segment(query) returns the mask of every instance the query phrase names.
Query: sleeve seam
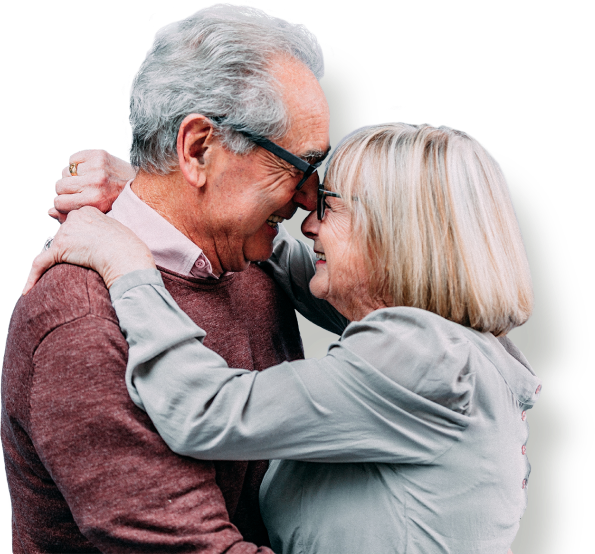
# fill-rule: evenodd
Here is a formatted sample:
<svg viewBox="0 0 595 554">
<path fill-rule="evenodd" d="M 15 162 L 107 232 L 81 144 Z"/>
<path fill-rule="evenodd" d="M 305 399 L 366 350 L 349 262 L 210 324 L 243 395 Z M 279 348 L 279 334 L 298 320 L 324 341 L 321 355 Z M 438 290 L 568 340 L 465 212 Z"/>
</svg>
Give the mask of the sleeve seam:
<svg viewBox="0 0 595 554">
<path fill-rule="evenodd" d="M 37 351 L 47 338 L 60 328 L 64 326 L 86 318 L 94 318 L 112 323 L 113 325 L 117 325 L 112 319 L 92 313 L 90 311 L 84 315 L 78 316 L 63 322 L 50 329 L 47 333 L 43 335 L 34 349 L 32 355 L 33 366 L 35 367 L 35 361 L 34 361 Z"/>
</svg>

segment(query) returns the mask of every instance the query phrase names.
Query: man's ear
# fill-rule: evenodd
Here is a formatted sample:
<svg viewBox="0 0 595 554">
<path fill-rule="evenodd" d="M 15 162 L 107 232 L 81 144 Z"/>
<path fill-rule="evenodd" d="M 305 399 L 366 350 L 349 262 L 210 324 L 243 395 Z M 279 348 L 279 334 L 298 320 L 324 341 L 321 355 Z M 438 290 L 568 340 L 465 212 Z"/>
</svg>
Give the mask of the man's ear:
<svg viewBox="0 0 595 554">
<path fill-rule="evenodd" d="M 189 114 L 182 122 L 179 128 L 177 140 L 177 150 L 180 169 L 187 182 L 196 187 L 202 187 L 206 182 L 206 169 L 208 162 L 209 154 L 208 150 L 213 146 L 214 128 L 212 122 L 207 118 L 199 114 Z"/>
</svg>

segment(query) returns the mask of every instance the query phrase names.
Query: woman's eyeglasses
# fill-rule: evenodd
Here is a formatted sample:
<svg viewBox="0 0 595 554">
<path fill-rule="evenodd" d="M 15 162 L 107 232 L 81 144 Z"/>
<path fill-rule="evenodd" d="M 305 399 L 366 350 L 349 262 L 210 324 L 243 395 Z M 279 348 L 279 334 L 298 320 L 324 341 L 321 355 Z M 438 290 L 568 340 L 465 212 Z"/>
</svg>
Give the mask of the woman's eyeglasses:
<svg viewBox="0 0 595 554">
<path fill-rule="evenodd" d="M 338 198 L 342 198 L 340 194 L 326 190 L 322 184 L 318 189 L 317 202 L 317 214 L 318 220 L 322 221 L 324 217 L 327 205 L 324 197 L 330 196 Z"/>
</svg>

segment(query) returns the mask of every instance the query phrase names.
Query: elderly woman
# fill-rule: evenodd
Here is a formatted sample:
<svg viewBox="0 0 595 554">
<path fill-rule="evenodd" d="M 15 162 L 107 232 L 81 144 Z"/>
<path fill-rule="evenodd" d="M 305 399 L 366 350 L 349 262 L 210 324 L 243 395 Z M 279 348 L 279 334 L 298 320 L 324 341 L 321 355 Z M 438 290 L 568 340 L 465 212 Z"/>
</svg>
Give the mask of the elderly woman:
<svg viewBox="0 0 595 554">
<path fill-rule="evenodd" d="M 520 353 L 497 339 L 527 320 L 533 307 L 529 269 L 507 187 L 498 165 L 475 140 L 456 130 L 390 123 L 359 130 L 344 140 L 330 162 L 324 185 L 319 191 L 317 212 L 309 215 L 301 229 L 314 243 L 314 251 L 281 230 L 271 259 L 265 264 L 305 316 L 342 334 L 322 359 L 286 362 L 260 373 L 228 367 L 224 360 L 201 343 L 206 334 L 183 313 L 168 294 L 145 246 L 123 227 L 89 208 L 68 219 L 49 250 L 36 261 L 39 269 L 61 260 L 93 267 L 104 277 L 130 348 L 126 379 L 133 402 L 147 411 L 164 440 L 177 453 L 204 459 L 273 459 L 261 488 L 260 505 L 276 553 L 506 553 L 514 538 L 526 506 L 529 465 L 525 451 L 528 432 L 525 413 L 536 401 L 541 385 Z"/>
</svg>

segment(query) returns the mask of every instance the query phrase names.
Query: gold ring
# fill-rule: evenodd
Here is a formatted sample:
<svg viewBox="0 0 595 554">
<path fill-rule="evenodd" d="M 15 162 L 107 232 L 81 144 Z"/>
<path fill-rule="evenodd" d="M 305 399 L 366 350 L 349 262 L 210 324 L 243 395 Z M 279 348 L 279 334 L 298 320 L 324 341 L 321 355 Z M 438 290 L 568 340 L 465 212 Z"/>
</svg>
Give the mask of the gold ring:
<svg viewBox="0 0 595 554">
<path fill-rule="evenodd" d="M 69 167 L 69 171 L 72 177 L 73 176 L 77 176 L 77 167 L 79 162 L 75 162 L 77 163 L 70 163 Z"/>
</svg>

